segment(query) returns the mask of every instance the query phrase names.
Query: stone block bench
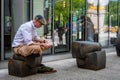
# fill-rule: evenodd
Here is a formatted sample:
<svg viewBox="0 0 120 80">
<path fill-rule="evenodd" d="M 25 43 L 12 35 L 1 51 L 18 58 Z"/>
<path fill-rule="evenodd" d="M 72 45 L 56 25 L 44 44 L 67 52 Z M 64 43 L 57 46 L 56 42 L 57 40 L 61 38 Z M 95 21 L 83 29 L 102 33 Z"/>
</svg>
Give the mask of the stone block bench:
<svg viewBox="0 0 120 80">
<path fill-rule="evenodd" d="M 120 37 L 117 37 L 115 41 L 115 45 L 117 56 L 120 56 Z"/>
<path fill-rule="evenodd" d="M 72 44 L 72 54 L 73 58 L 76 58 L 76 62 L 78 67 L 80 68 L 84 68 L 93 70 L 97 70 L 105 68 L 106 64 L 106 54 L 104 50 L 102 50 L 102 48 L 100 44 L 96 42 L 82 41 L 74 41 Z"/>
<path fill-rule="evenodd" d="M 37 66 L 39 66 L 40 65 L 42 60 L 42 56 L 35 55 L 33 54 L 26 57 L 24 57 L 20 55 L 14 54 L 12 60 L 11 58 L 8 62 L 8 71 L 9 75 L 11 75 L 21 77 L 29 76 L 30 75 L 38 73 L 37 72 Z"/>
</svg>

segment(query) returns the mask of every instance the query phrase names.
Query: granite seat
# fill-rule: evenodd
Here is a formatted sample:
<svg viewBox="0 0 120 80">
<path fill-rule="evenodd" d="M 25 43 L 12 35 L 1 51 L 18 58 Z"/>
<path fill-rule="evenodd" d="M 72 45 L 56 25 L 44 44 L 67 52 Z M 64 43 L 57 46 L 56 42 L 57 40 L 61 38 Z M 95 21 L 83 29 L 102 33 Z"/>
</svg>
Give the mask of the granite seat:
<svg viewBox="0 0 120 80">
<path fill-rule="evenodd" d="M 37 72 L 37 66 L 39 66 L 41 64 L 42 58 L 40 55 L 35 55 L 33 54 L 26 57 L 20 55 L 14 54 L 12 60 L 11 58 L 8 62 L 8 69 L 9 75 L 17 76 L 22 77 L 28 76 L 34 74 L 38 73 Z"/>
<path fill-rule="evenodd" d="M 102 50 L 102 48 L 100 44 L 100 43 L 95 42 L 83 41 L 74 41 L 72 44 L 72 54 L 73 58 L 76 58 L 76 62 L 78 67 L 80 68 L 84 68 L 88 69 L 97 70 L 105 68 L 106 62 L 106 57 L 105 50 Z"/>
<path fill-rule="evenodd" d="M 120 37 L 117 37 L 115 41 L 115 45 L 117 56 L 120 56 Z"/>
</svg>

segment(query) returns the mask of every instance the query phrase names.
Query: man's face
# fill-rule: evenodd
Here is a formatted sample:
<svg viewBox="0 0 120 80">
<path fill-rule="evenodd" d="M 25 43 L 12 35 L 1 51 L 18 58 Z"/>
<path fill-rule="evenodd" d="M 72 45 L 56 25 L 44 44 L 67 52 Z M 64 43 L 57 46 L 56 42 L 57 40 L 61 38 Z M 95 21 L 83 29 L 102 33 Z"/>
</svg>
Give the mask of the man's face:
<svg viewBox="0 0 120 80">
<path fill-rule="evenodd" d="M 36 21 L 36 28 L 38 28 L 42 27 L 43 24 L 39 21 Z"/>
</svg>

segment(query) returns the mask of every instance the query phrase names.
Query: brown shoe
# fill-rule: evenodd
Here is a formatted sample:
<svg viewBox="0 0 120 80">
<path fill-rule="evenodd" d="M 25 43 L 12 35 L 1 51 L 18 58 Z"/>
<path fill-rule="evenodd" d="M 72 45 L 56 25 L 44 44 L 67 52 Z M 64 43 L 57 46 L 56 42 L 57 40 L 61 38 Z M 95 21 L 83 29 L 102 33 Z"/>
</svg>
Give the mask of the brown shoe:
<svg viewBox="0 0 120 80">
<path fill-rule="evenodd" d="M 57 72 L 57 71 L 50 67 L 43 65 L 45 66 L 42 66 L 38 67 L 38 69 L 37 73 L 53 73 Z"/>
</svg>

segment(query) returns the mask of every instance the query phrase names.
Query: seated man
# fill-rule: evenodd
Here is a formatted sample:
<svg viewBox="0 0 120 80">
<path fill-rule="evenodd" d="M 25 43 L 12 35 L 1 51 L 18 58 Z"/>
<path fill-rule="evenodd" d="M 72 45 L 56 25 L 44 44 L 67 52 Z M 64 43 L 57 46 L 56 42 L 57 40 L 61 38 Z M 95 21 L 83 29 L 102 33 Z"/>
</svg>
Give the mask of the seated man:
<svg viewBox="0 0 120 80">
<path fill-rule="evenodd" d="M 38 28 L 43 27 L 41 26 L 45 24 L 44 18 L 40 15 L 36 15 L 34 19 L 35 20 L 32 20 L 21 25 L 15 35 L 12 45 L 13 49 L 15 54 L 19 54 L 25 57 L 26 57 L 32 54 L 41 55 L 43 50 L 45 50 L 51 47 L 51 46 L 48 41 L 40 39 L 41 38 L 37 35 L 36 28 Z M 40 72 L 41 69 L 43 73 L 43 68 L 44 70 L 44 72 L 53 72 L 57 71 L 52 68 L 46 66 L 42 64 L 41 64 L 38 70 Z"/>
</svg>

